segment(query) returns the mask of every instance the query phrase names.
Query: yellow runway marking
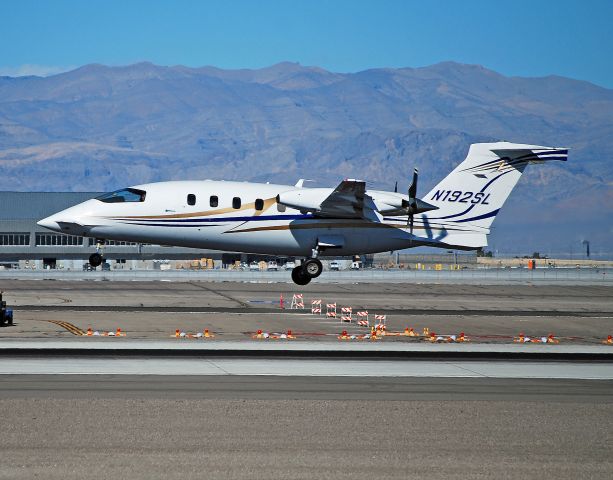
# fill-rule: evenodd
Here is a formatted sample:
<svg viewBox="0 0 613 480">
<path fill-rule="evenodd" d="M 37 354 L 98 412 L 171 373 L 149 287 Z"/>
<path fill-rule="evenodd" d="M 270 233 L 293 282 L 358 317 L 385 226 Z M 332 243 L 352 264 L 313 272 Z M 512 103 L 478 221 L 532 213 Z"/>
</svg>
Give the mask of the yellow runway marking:
<svg viewBox="0 0 613 480">
<path fill-rule="evenodd" d="M 67 330 L 74 335 L 81 336 L 85 335 L 85 332 L 80 329 L 74 325 L 68 322 L 62 321 L 48 320 L 48 322 L 56 324 Z"/>
</svg>

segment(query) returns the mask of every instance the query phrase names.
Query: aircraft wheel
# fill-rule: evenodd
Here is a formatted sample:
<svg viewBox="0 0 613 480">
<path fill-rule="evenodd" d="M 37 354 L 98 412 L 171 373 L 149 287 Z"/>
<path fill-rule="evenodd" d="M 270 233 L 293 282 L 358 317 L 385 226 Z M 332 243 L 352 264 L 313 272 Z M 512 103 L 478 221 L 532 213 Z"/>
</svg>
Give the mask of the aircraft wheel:
<svg viewBox="0 0 613 480">
<path fill-rule="evenodd" d="M 301 266 L 293 268 L 292 273 L 291 272 L 292 280 L 298 285 L 306 285 L 311 281 L 311 277 L 306 274 L 304 270 L 303 270 Z"/>
<path fill-rule="evenodd" d="M 93 253 L 89 258 L 89 262 L 92 267 L 97 267 L 101 265 L 103 261 L 103 256 L 98 253 Z"/>
<path fill-rule="evenodd" d="M 302 266 L 307 275 L 311 278 L 316 278 L 322 273 L 323 269 L 323 265 L 318 259 L 314 258 L 310 258 L 305 261 Z"/>
</svg>

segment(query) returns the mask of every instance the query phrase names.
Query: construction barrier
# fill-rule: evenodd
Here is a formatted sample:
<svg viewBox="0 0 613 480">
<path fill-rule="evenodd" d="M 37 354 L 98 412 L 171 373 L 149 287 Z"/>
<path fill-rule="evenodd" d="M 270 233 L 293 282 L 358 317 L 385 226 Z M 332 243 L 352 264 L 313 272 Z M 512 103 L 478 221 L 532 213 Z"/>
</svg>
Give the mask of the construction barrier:
<svg viewBox="0 0 613 480">
<path fill-rule="evenodd" d="M 291 304 L 290 309 L 304 309 L 304 305 L 303 294 L 293 294 L 292 300 Z"/>
<path fill-rule="evenodd" d="M 386 315 L 379 315 L 375 314 L 374 317 L 375 328 L 383 332 L 386 330 Z"/>
<path fill-rule="evenodd" d="M 311 313 L 321 315 L 322 311 L 322 300 L 320 299 L 315 299 L 317 300 L 312 300 L 311 305 Z"/>
<path fill-rule="evenodd" d="M 357 321 L 357 325 L 359 326 L 368 327 L 370 326 L 369 320 L 369 316 L 368 311 L 360 311 L 356 312 Z"/>
<path fill-rule="evenodd" d="M 352 307 L 342 307 L 341 310 L 341 321 L 346 322 L 344 321 L 352 322 L 353 319 L 352 314 Z"/>
<path fill-rule="evenodd" d="M 337 304 L 335 303 L 331 304 L 326 304 L 326 317 L 331 318 L 336 318 L 337 316 L 337 309 L 336 311 Z"/>
</svg>

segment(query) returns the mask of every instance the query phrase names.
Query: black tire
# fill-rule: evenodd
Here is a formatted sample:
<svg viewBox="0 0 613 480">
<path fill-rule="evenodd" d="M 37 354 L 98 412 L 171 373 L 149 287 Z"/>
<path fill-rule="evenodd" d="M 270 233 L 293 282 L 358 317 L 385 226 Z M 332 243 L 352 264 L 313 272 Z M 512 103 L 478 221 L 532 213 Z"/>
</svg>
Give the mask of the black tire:
<svg viewBox="0 0 613 480">
<path fill-rule="evenodd" d="M 304 271 L 300 265 L 299 267 L 295 267 L 292 271 L 291 275 L 294 282 L 295 283 L 302 286 L 306 285 L 311 281 L 311 277 L 308 276 Z"/>
<path fill-rule="evenodd" d="M 317 278 L 321 274 L 323 270 L 323 266 L 321 262 L 317 259 L 312 258 L 307 260 L 303 263 L 302 267 L 305 273 L 311 278 Z"/>
<path fill-rule="evenodd" d="M 98 253 L 93 253 L 89 258 L 89 262 L 91 266 L 95 268 L 101 265 L 103 261 L 103 256 Z"/>
</svg>

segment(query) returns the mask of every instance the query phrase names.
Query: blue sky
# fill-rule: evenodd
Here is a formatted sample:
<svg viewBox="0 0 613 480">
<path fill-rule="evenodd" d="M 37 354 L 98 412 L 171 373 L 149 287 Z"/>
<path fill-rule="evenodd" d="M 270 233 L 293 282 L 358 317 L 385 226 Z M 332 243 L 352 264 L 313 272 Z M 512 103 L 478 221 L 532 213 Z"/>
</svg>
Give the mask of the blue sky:
<svg viewBox="0 0 613 480">
<path fill-rule="evenodd" d="M 418 67 L 448 60 L 483 65 L 507 75 L 538 76 L 554 74 L 587 80 L 613 89 L 613 0 L 554 1 L 407 0 L 351 1 L 341 0 L 267 1 L 153 1 L 62 1 L 0 0 L 0 74 L 49 74 L 89 63 L 120 65 L 143 61 L 164 65 L 215 66 L 226 68 L 259 68 L 283 61 L 320 66 L 333 71 L 350 72 L 379 67 Z"/>
</svg>

